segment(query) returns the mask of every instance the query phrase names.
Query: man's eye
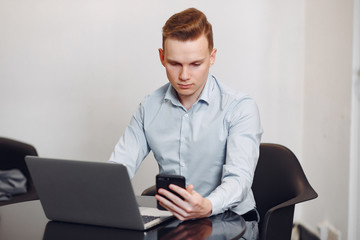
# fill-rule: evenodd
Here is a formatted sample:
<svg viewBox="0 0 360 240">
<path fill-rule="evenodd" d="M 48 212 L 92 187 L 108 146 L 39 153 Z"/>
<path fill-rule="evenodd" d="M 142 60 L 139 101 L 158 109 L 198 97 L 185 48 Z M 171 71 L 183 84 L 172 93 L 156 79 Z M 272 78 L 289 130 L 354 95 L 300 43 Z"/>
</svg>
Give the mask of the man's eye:
<svg viewBox="0 0 360 240">
<path fill-rule="evenodd" d="M 197 67 L 201 65 L 201 63 L 193 63 L 192 65 L 195 67 Z"/>
</svg>

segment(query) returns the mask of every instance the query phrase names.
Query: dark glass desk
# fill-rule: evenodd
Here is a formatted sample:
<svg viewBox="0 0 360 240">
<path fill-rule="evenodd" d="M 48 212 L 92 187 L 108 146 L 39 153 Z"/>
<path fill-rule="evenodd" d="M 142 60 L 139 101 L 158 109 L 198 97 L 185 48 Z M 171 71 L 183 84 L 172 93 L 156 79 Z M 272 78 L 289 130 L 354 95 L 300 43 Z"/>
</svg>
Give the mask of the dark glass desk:
<svg viewBox="0 0 360 240">
<path fill-rule="evenodd" d="M 99 239 L 129 239 L 133 240 L 140 239 L 194 239 L 198 240 L 205 239 L 239 239 L 245 231 L 245 222 L 242 217 L 231 212 L 227 212 L 219 215 L 208 218 L 182 222 L 175 219 L 160 225 L 159 227 L 144 232 L 123 229 L 100 227 L 87 225 L 50 221 L 46 217 L 39 201 L 34 201 L 24 202 L 0 207 L 0 240 L 20 240 L 24 239 L 29 240 L 58 240 L 62 239 L 71 240 L 88 239 L 86 240 Z M 139 197 L 138 201 L 141 206 L 152 206 L 155 202 L 153 198 L 145 197 Z"/>
</svg>

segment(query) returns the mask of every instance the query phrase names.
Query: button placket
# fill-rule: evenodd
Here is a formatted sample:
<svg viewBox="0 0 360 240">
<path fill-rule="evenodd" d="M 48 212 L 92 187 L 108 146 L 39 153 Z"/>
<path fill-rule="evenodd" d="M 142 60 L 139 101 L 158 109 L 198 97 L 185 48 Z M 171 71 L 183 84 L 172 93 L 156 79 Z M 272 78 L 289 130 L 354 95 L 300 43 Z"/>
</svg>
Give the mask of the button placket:
<svg viewBox="0 0 360 240">
<path fill-rule="evenodd" d="M 181 128 L 180 135 L 180 158 L 179 165 L 181 175 L 186 175 L 186 157 L 189 150 L 188 147 L 189 147 L 188 144 L 189 144 L 187 140 L 189 139 L 190 129 L 189 114 L 187 113 L 185 113 L 182 118 Z"/>
</svg>

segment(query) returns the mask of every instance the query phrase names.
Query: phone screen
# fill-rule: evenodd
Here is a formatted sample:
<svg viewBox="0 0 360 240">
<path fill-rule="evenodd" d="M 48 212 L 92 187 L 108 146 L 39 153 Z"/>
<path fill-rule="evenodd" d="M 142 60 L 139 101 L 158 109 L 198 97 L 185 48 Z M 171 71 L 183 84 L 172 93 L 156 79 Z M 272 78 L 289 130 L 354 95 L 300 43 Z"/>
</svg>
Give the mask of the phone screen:
<svg viewBox="0 0 360 240">
<path fill-rule="evenodd" d="M 169 189 L 169 185 L 172 184 L 185 188 L 185 177 L 178 175 L 172 175 L 162 174 L 158 174 L 156 177 L 156 189 L 162 188 L 167 190 L 173 193 L 179 197 L 182 198 L 181 196 Z M 158 201 L 157 203 L 157 208 L 161 210 L 165 210 L 159 203 Z"/>
</svg>

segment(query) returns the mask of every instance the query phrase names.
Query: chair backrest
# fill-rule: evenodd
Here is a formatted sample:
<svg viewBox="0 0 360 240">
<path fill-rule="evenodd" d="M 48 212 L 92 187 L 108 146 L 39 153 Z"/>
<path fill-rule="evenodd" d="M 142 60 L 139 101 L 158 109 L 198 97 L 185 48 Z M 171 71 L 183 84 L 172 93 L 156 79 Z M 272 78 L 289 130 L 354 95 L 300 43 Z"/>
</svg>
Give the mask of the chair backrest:
<svg viewBox="0 0 360 240">
<path fill-rule="evenodd" d="M 260 154 L 254 177 L 252 188 L 261 220 L 259 224 L 260 234 L 260 239 L 290 239 L 293 222 L 294 207 L 296 203 L 306 201 L 317 197 L 316 193 L 310 185 L 296 156 L 287 148 L 281 145 L 265 143 L 260 144 Z"/>
<path fill-rule="evenodd" d="M 37 194 L 35 189 L 33 185 L 31 177 L 24 159 L 26 155 L 38 156 L 36 149 L 31 145 L 11 139 L 0 137 L 0 170 L 19 169 L 24 175 L 27 179 L 27 183 L 28 193 L 18 197 L 14 196 L 12 200 L 5 202 L 0 202 L 0 206 L 6 204 L 17 202 L 30 200 L 37 199 Z"/>
</svg>

